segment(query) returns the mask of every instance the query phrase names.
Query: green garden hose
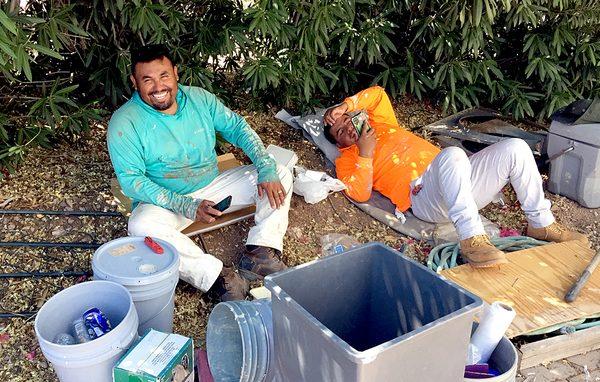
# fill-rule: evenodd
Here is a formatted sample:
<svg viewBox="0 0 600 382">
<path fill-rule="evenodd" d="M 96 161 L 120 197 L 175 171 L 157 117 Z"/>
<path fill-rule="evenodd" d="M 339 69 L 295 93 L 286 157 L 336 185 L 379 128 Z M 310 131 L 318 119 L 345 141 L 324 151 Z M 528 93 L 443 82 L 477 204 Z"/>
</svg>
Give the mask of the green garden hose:
<svg viewBox="0 0 600 382">
<path fill-rule="evenodd" d="M 427 266 L 434 271 L 438 273 L 445 269 L 450 269 L 460 264 L 457 263 L 460 250 L 459 243 L 446 243 L 437 246 L 430 251 L 427 262 Z M 492 244 L 502 251 L 511 252 L 525 249 L 547 244 L 547 242 L 534 239 L 530 237 L 522 236 L 510 236 L 512 237 L 491 238 Z"/>
</svg>

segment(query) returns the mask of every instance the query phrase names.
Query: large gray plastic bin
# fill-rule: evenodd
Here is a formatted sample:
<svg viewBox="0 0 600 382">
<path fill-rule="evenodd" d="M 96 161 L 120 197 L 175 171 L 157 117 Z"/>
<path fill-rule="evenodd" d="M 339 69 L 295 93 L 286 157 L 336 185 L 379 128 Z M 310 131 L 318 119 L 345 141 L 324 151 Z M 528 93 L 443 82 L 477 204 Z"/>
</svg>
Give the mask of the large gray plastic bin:
<svg viewBox="0 0 600 382">
<path fill-rule="evenodd" d="M 555 158 L 551 161 L 548 185 L 548 191 L 565 196 L 588 208 L 600 208 L 600 123 L 571 125 L 562 123 L 558 121 L 553 121 L 549 129 L 547 153 L 550 158 Z"/>
<path fill-rule="evenodd" d="M 372 243 L 272 275 L 265 279 L 265 285 L 271 290 L 274 333 L 274 359 L 272 381 L 348 382 L 361 381 L 427 382 L 462 381 L 473 315 L 482 307 L 482 300 L 392 249 L 379 243 Z"/>
</svg>

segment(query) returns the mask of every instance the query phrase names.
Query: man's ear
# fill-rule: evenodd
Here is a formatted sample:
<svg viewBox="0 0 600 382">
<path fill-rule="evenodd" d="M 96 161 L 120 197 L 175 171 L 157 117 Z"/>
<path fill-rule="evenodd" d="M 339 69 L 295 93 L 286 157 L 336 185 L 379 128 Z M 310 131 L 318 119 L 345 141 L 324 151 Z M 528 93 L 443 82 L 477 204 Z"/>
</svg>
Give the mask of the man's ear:
<svg viewBox="0 0 600 382">
<path fill-rule="evenodd" d="M 177 68 L 177 66 L 174 66 L 174 73 L 176 81 L 180 80 L 179 79 Z"/>
<path fill-rule="evenodd" d="M 130 79 L 135 90 L 137 90 L 137 87 L 135 78 L 133 74 L 131 74 L 130 77 Z"/>
</svg>

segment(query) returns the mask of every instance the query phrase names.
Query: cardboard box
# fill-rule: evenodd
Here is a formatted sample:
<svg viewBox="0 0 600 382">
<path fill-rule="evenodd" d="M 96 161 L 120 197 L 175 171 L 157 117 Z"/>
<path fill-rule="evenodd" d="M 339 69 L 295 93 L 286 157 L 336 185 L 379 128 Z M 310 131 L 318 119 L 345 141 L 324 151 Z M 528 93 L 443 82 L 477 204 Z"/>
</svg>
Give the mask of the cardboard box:
<svg viewBox="0 0 600 382">
<path fill-rule="evenodd" d="M 119 360 L 113 370 L 113 382 L 194 382 L 194 368 L 193 339 L 176 334 L 169 334 L 151 330 Z"/>
</svg>

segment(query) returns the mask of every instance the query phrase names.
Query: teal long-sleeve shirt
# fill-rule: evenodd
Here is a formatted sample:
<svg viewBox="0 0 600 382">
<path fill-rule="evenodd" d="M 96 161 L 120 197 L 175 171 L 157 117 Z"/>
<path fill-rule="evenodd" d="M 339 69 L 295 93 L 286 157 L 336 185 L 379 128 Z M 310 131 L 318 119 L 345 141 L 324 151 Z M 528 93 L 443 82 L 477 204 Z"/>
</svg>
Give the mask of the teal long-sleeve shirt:
<svg viewBox="0 0 600 382">
<path fill-rule="evenodd" d="M 179 110 L 173 115 L 159 112 L 144 102 L 137 93 L 114 113 L 109 123 L 107 138 L 108 149 L 114 169 L 123 192 L 134 201 L 134 206 L 141 202 L 151 203 L 195 220 L 197 207 L 201 201 L 185 195 L 207 186 L 218 175 L 217 158 L 215 148 L 217 131 L 229 142 L 243 149 L 258 170 L 258 183 L 279 180 L 274 160 L 268 155 L 261 140 L 243 118 L 226 107 L 212 94 L 201 88 L 179 85 L 176 98 Z"/>
</svg>

